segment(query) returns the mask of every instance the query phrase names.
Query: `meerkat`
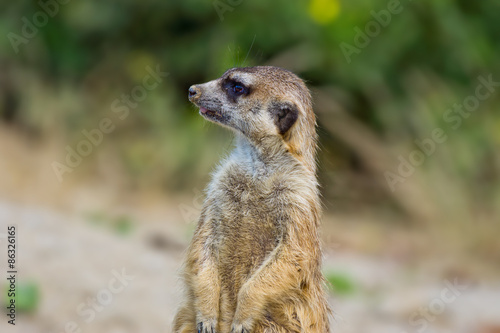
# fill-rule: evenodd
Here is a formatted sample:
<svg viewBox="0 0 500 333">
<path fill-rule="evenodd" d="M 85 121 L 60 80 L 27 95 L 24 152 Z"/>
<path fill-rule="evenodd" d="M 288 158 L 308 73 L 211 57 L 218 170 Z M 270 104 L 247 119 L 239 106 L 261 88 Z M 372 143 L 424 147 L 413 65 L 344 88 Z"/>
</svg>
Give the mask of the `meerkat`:
<svg viewBox="0 0 500 333">
<path fill-rule="evenodd" d="M 317 145 L 316 122 L 309 91 L 303 81 L 292 72 L 276 67 L 260 66 L 230 69 L 216 80 L 189 87 L 189 100 L 199 108 L 199 112 L 205 119 L 230 129 L 235 133 L 235 148 L 216 170 L 206 190 L 206 196 L 199 221 L 185 259 L 183 275 L 187 296 L 174 320 L 173 328 L 175 333 L 275 333 L 296 332 L 319 333 L 329 332 L 329 311 L 321 268 L 320 240 L 318 232 L 321 206 L 319 198 L 315 157 Z"/>
</svg>

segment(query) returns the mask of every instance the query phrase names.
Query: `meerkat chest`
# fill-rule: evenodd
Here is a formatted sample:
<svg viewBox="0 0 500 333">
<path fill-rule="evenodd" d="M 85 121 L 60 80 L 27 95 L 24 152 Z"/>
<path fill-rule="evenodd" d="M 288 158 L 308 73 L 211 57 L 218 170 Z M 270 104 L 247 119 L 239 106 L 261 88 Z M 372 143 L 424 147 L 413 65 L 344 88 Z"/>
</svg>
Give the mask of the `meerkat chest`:
<svg viewBox="0 0 500 333">
<path fill-rule="evenodd" d="M 249 238 L 260 238 L 266 236 L 274 238 L 275 232 L 280 226 L 276 223 L 278 211 L 276 202 L 279 200 L 269 191 L 267 184 L 257 181 L 257 182 L 238 177 L 238 181 L 225 184 L 221 184 L 220 198 L 221 200 L 220 210 L 221 228 L 235 233 L 235 236 Z"/>
<path fill-rule="evenodd" d="M 221 265 L 234 268 L 235 261 L 245 270 L 249 271 L 253 268 L 257 267 L 278 244 L 281 238 L 283 228 L 280 224 L 278 204 L 281 194 L 273 192 L 273 180 L 260 180 L 241 172 L 227 172 L 223 177 L 217 179 L 213 187 L 212 197 L 218 198 L 214 201 L 213 218 L 217 222 L 213 231 L 218 247 L 218 252 Z"/>
</svg>

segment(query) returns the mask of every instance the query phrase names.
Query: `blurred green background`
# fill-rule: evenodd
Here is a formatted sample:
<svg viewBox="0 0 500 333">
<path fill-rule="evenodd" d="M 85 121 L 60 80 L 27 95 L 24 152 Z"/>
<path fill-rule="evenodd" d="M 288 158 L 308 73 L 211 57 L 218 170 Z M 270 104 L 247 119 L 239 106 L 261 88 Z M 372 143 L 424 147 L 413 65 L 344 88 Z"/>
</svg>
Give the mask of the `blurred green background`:
<svg viewBox="0 0 500 333">
<path fill-rule="evenodd" d="M 209 170 L 231 146 L 228 133 L 205 123 L 187 101 L 186 90 L 191 84 L 204 82 L 217 77 L 229 67 L 271 64 L 289 68 L 307 81 L 315 97 L 321 143 L 319 174 L 327 209 L 373 209 L 425 220 L 419 223 L 444 225 L 465 232 L 490 237 L 491 219 L 498 221 L 500 202 L 500 116 L 498 110 L 499 94 L 493 92 L 456 130 L 443 120 L 444 113 L 456 103 L 461 104 L 479 85 L 478 76 L 500 80 L 500 27 L 498 23 L 500 4 L 494 1 L 402 1 L 388 19 L 381 12 L 388 12 L 391 1 L 354 1 L 318 0 L 290 2 L 282 1 L 91 1 L 47 2 L 43 7 L 35 0 L 1 4 L 0 40 L 0 112 L 2 124 L 20 131 L 38 144 L 58 142 L 61 156 L 55 160 L 64 163 L 66 144 L 74 148 L 84 138 L 82 131 L 98 128 L 100 119 L 110 117 L 116 126 L 73 173 L 64 173 L 63 178 L 105 177 L 107 166 L 125 189 L 157 187 L 166 192 L 187 191 L 205 181 Z M 386 172 L 397 173 L 399 154 L 405 158 L 418 147 L 413 140 L 429 139 L 434 128 L 442 128 L 448 137 L 406 181 L 397 183 L 393 192 L 386 179 Z M 142 83 L 149 65 L 170 74 L 121 120 L 112 111 L 112 102 Z M 367 43 L 360 39 L 356 29 L 372 29 Z M 346 56 L 342 48 L 347 44 L 358 49 Z M 22 16 L 35 26 L 35 33 L 31 33 Z M 389 23 L 372 26 L 378 16 Z M 485 246 L 482 239 L 471 246 Z M 23 28 L 31 34 L 24 37 Z M 55 16 L 40 15 L 41 11 Z"/>
<path fill-rule="evenodd" d="M 377 0 L 239 1 L 81 0 L 49 1 L 19 0 L 0 3 L 0 98 L 0 189 L 3 199 L 55 207 L 75 207 L 81 211 L 112 211 L 115 206 L 131 206 L 146 210 L 150 201 L 174 207 L 174 217 L 188 219 L 194 194 L 204 187 L 214 166 L 232 147 L 230 132 L 205 122 L 186 98 L 188 86 L 217 78 L 227 69 L 235 66 L 276 65 L 295 71 L 312 89 L 320 139 L 319 176 L 325 209 L 324 230 L 327 247 L 338 242 L 367 251 L 391 246 L 386 237 L 388 230 L 401 230 L 408 236 L 394 238 L 395 252 L 412 250 L 432 255 L 441 251 L 490 263 L 500 260 L 500 85 L 483 86 L 485 81 L 500 82 L 500 1 L 436 0 Z M 87 137 L 81 132 L 97 129 L 103 118 L 109 118 L 114 126 L 88 154 L 58 181 L 53 162 L 65 164 L 68 146 L 74 150 Z M 156 68 L 168 73 L 154 89 L 147 89 L 141 101 L 136 100 L 123 120 L 113 107 L 115 101 L 142 89 L 144 79 Z M 358 230 L 349 242 L 336 236 L 359 222 L 368 236 L 357 242 Z M 126 218 L 126 233 L 142 221 Z M 447 138 L 442 142 L 430 141 L 438 129 Z M 474 111 L 454 111 L 456 106 L 472 104 Z M 428 155 L 418 142 L 427 142 Z M 477 91 L 488 96 L 478 100 Z M 142 199 L 128 199 L 135 194 Z"/>
</svg>

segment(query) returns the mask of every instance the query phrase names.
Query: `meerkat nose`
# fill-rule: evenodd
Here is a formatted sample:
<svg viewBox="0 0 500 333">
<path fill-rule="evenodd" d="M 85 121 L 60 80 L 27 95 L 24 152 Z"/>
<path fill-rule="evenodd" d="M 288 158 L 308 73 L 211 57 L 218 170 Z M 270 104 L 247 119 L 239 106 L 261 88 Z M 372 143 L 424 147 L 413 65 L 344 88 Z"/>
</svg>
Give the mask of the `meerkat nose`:
<svg viewBox="0 0 500 333">
<path fill-rule="evenodd" d="M 190 100 L 193 100 L 199 98 L 201 90 L 195 85 L 194 85 L 190 87 L 188 91 L 188 96 Z"/>
</svg>

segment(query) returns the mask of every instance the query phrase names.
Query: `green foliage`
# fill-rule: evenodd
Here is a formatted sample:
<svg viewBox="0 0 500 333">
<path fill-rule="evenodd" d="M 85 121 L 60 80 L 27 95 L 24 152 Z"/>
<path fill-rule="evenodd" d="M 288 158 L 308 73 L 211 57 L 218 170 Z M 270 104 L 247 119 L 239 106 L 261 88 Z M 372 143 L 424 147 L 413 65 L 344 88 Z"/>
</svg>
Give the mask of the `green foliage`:
<svg viewBox="0 0 500 333">
<path fill-rule="evenodd" d="M 114 228 L 117 233 L 121 235 L 125 235 L 129 234 L 132 230 L 133 226 L 133 222 L 131 218 L 127 216 L 118 216 L 114 221 Z"/>
<path fill-rule="evenodd" d="M 130 234 L 133 230 L 134 226 L 134 222 L 131 217 L 126 215 L 110 216 L 104 212 L 96 211 L 97 212 L 92 212 L 85 215 L 86 220 L 91 223 L 98 227 L 102 227 L 107 228 L 115 232 L 120 235 L 126 235 Z"/>
<path fill-rule="evenodd" d="M 27 312 L 27 313 L 35 311 L 39 305 L 40 293 L 38 285 L 34 282 L 25 282 L 17 281 L 15 296 L 13 299 L 15 299 L 16 310 L 22 312 Z M 5 297 L 4 301 L 5 305 L 10 304 L 11 298 L 7 297 L 8 293 L 7 290 L 9 289 L 7 286 L 5 293 L 4 292 Z"/>
<path fill-rule="evenodd" d="M 357 289 L 354 283 L 351 278 L 347 275 L 343 273 L 339 272 L 326 272 L 325 276 L 329 284 L 330 288 L 335 295 L 347 296 L 355 293 Z"/>
</svg>

